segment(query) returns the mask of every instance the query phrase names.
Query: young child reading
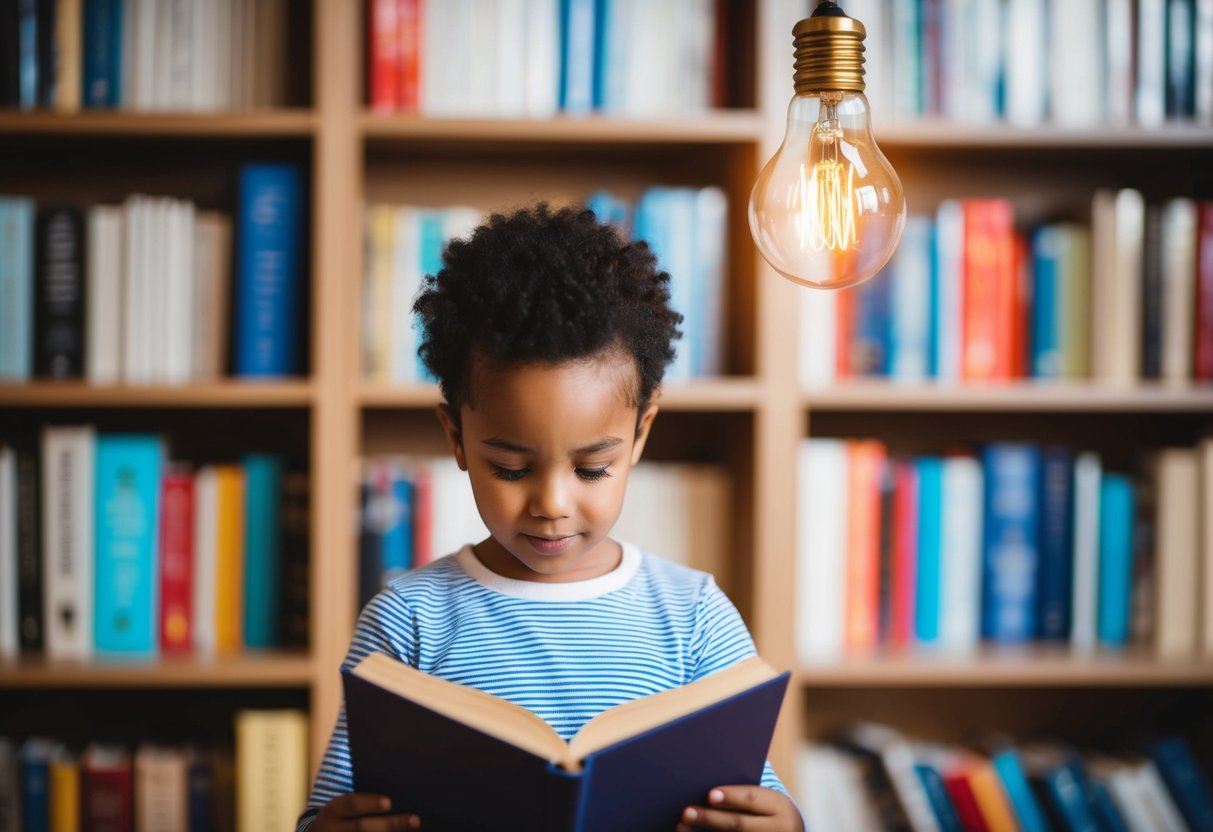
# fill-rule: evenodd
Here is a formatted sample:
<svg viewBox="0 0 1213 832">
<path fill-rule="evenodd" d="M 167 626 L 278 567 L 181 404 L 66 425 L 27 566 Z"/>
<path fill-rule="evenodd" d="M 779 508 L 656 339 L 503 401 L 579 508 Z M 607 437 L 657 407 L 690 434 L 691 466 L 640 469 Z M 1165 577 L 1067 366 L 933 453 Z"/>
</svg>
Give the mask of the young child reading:
<svg viewBox="0 0 1213 832">
<path fill-rule="evenodd" d="M 437 414 L 458 464 L 466 472 L 490 537 L 396 579 L 368 603 L 361 615 L 344 666 L 351 667 L 376 650 L 428 673 L 487 691 L 540 714 L 565 740 L 603 709 L 697 680 L 755 654 L 754 644 L 735 608 L 709 575 L 672 563 L 608 536 L 623 504 L 629 470 L 638 462 L 658 409 L 654 400 L 682 320 L 669 306 L 668 278 L 646 245 L 625 243 L 588 210 L 542 206 L 493 217 L 467 240 L 451 242 L 440 273 L 427 277 L 415 308 L 425 331 L 420 355 L 439 381 L 444 401 Z M 354 793 L 343 707 L 298 829 L 370 832 L 424 828 L 425 818 L 395 812 L 382 795 Z M 723 783 L 683 811 L 679 829 L 801 830 L 801 816 L 768 762 L 760 786 Z"/>
</svg>

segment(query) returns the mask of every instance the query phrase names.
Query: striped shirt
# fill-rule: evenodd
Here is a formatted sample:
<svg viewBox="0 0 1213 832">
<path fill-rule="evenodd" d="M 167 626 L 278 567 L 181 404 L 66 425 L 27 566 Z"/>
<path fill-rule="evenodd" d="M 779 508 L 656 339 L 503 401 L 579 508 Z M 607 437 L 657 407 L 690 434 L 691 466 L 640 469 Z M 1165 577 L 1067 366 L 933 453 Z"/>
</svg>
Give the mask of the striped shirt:
<svg viewBox="0 0 1213 832">
<path fill-rule="evenodd" d="M 661 559 L 625 543 L 620 566 L 604 576 L 580 582 L 544 583 L 507 579 L 486 569 L 468 547 L 396 579 L 364 607 L 343 666 L 350 668 L 372 652 L 383 652 L 432 675 L 486 691 L 537 713 L 567 742 L 590 718 L 613 706 L 688 683 L 756 654 L 753 641 L 735 608 L 710 575 Z M 353 790 L 343 705 L 298 829 L 308 829 L 316 812 L 335 797 Z M 768 761 L 760 784 L 787 793 Z"/>
</svg>

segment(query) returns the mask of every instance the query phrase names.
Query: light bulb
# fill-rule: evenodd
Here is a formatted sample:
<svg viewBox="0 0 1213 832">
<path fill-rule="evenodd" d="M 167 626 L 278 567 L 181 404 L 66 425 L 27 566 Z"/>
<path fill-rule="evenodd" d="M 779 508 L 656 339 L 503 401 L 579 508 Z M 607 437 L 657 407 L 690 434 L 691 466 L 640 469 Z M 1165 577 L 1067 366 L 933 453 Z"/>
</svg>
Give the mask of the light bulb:
<svg viewBox="0 0 1213 832">
<path fill-rule="evenodd" d="M 749 218 L 753 239 L 765 260 L 783 276 L 799 284 L 817 288 L 843 288 L 872 278 L 890 259 L 903 232 L 906 210 L 900 179 L 875 142 L 871 130 L 869 105 L 863 93 L 862 42 L 866 31 L 860 22 L 845 16 L 833 1 L 825 0 L 814 13 L 794 26 L 796 58 L 795 93 L 789 106 L 786 133 L 782 145 L 760 172 L 750 197 Z"/>
</svg>

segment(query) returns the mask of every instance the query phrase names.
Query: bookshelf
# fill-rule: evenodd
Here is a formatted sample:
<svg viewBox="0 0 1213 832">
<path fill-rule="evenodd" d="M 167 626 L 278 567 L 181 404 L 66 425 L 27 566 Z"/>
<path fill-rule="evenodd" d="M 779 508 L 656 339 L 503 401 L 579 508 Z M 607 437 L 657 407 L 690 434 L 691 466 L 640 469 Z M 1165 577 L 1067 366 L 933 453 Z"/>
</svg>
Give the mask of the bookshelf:
<svg viewBox="0 0 1213 832">
<path fill-rule="evenodd" d="M 285 107 L 215 114 L 0 112 L 0 174 L 7 192 L 85 203 L 116 200 L 141 188 L 189 196 L 207 207 L 232 206 L 231 175 L 241 160 L 269 157 L 302 164 L 309 178 L 307 376 L 275 385 L 225 381 L 172 388 L 39 383 L 0 388 L 0 430 L 90 419 L 102 429 L 164 428 L 185 446 L 240 452 L 280 447 L 306 459 L 311 477 L 309 650 L 305 656 L 277 653 L 76 666 L 25 660 L 0 662 L 0 713 L 37 716 L 39 699 L 85 705 L 85 722 L 120 706 L 129 725 L 137 708 L 170 717 L 173 709 L 204 703 L 208 728 L 244 704 L 299 705 L 310 712 L 311 766 L 317 765 L 341 699 L 338 672 L 356 614 L 358 462 L 371 453 L 443 452 L 434 387 L 362 382 L 359 338 L 364 206 L 376 201 L 492 208 L 544 199 L 577 200 L 604 183 L 628 197 L 652 183 L 720 186 L 729 196 L 729 270 L 724 377 L 667 386 L 646 456 L 658 460 L 720 463 L 732 475 L 737 502 L 727 586 L 769 662 L 796 669 L 771 758 L 790 783 L 796 745 L 838 718 L 868 716 L 938 740 L 959 739 L 994 722 L 1016 731 L 1052 730 L 1079 739 L 1120 724 L 1125 713 L 1179 728 L 1196 741 L 1205 764 L 1213 760 L 1212 665 L 1208 659 L 1164 661 L 1147 655 L 1083 656 L 1032 650 L 1017 655 L 981 654 L 961 660 L 883 652 L 822 665 L 797 666 L 794 623 L 796 446 L 808 436 L 878 436 L 896 448 L 938 450 L 945 439 L 1063 439 L 1094 434 L 1108 448 L 1192 441 L 1213 427 L 1213 391 L 1205 387 L 1014 383 L 961 388 L 860 381 L 805 394 L 797 384 L 798 289 L 762 264 L 750 241 L 744 210 L 754 175 L 782 138 L 784 112 L 791 93 L 791 26 L 810 6 L 796 0 L 763 0 L 747 5 L 728 35 L 736 65 L 734 107 L 685 118 L 442 119 L 372 113 L 364 106 L 365 24 L 361 2 L 316 0 L 290 6 L 294 49 L 288 56 L 291 93 Z M 1184 191 L 1193 173 L 1213 164 L 1213 129 L 1188 125 L 1110 131 L 958 126 L 932 121 L 875 126 L 878 140 L 903 179 L 912 210 L 954 195 L 1008 195 L 1029 218 L 1056 210 L 1086 211 L 1094 188 L 1132 184 L 1162 195 Z M 1068 731 L 1066 716 L 1082 712 L 1081 726 Z M 0 733 L 25 733 L 6 716 Z"/>
</svg>

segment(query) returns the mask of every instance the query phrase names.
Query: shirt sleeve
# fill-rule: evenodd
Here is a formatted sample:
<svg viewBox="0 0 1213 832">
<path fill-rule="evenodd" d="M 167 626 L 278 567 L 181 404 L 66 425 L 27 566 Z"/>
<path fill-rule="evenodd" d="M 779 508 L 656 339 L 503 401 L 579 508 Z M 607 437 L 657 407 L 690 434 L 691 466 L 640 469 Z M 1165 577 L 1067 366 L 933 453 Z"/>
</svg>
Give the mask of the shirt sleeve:
<svg viewBox="0 0 1213 832">
<path fill-rule="evenodd" d="M 415 667 L 417 663 L 416 642 L 411 613 L 405 600 L 393 590 L 385 589 L 373 598 L 362 611 L 342 667 L 348 669 L 373 652 L 386 653 Z M 309 797 L 306 809 L 298 821 L 297 832 L 303 832 L 311 827 L 316 813 L 336 797 L 353 791 L 352 769 L 350 761 L 345 705 L 342 703 Z"/>
</svg>

